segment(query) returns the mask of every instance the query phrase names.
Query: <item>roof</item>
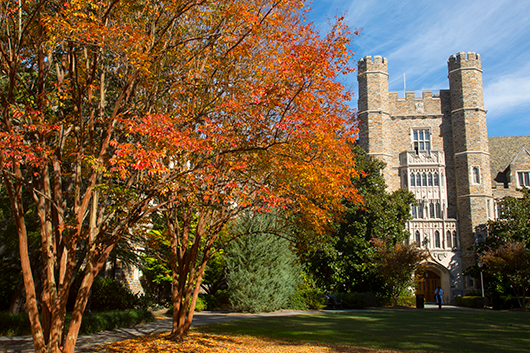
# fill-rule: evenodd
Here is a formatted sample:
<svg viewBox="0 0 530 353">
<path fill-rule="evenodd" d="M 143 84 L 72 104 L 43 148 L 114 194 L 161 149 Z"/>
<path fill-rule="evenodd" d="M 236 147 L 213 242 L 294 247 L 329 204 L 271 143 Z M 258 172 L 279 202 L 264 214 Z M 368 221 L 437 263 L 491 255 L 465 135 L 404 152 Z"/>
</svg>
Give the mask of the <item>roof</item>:
<svg viewBox="0 0 530 353">
<path fill-rule="evenodd" d="M 499 137 L 488 137 L 489 143 L 490 163 L 492 180 L 496 178 L 497 174 L 505 170 L 524 147 L 530 151 L 530 136 L 501 136 Z"/>
</svg>

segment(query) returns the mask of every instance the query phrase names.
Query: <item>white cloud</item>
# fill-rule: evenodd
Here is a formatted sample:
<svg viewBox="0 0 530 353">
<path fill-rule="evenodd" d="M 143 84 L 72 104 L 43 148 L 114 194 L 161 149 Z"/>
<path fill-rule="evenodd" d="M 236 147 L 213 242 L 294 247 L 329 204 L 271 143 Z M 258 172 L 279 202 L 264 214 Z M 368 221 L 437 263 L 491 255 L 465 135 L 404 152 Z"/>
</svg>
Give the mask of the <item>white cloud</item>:
<svg viewBox="0 0 530 353">
<path fill-rule="evenodd" d="M 484 90 L 485 107 L 489 112 L 488 117 L 490 117 L 492 121 L 501 118 L 507 112 L 521 109 L 525 107 L 530 107 L 530 67 L 529 67 L 511 75 L 506 75 L 499 78 L 495 81 L 485 85 Z"/>
</svg>

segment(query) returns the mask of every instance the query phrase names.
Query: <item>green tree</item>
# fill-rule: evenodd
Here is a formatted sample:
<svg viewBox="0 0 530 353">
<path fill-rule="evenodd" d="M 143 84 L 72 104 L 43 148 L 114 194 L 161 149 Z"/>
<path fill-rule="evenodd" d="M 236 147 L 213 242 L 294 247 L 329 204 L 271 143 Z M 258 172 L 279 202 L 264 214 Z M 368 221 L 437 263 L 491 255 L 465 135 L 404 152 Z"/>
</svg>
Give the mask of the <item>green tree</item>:
<svg viewBox="0 0 530 353">
<path fill-rule="evenodd" d="M 342 221 L 337 225 L 334 235 L 318 249 L 305 252 L 304 259 L 310 272 L 314 275 L 318 285 L 329 290 L 340 291 L 368 291 L 379 292 L 385 286 L 377 274 L 373 260 L 374 248 L 371 239 L 383 239 L 392 246 L 405 242 L 409 235 L 406 229 L 406 221 L 410 219 L 410 206 L 416 202 L 413 194 L 403 189 L 390 193 L 386 191 L 387 186 L 382 172 L 385 167 L 385 163 L 373 157 L 367 155 L 361 147 L 356 144 L 353 148 L 356 166 L 361 171 L 351 179 L 362 197 L 363 203 L 344 202 L 347 208 Z"/>
<path fill-rule="evenodd" d="M 480 260 L 485 266 L 485 272 L 489 274 L 497 283 L 502 285 L 511 289 L 516 296 L 519 304 L 521 308 L 525 308 L 526 293 L 530 288 L 530 250 L 521 242 L 510 242 L 501 246 L 497 249 L 487 251 L 480 256 Z"/>
<path fill-rule="evenodd" d="M 526 292 L 529 287 L 530 262 L 528 258 L 530 249 L 530 192 L 529 188 L 522 188 L 520 198 L 508 196 L 497 202 L 500 210 L 499 219 L 488 221 L 488 235 L 476 245 L 475 249 L 480 259 L 484 264 L 484 272 L 493 283 L 496 291 L 508 293 L 512 292 L 516 294 L 520 305 L 524 306 Z M 468 271 L 478 273 L 478 268 L 474 267 Z"/>
<path fill-rule="evenodd" d="M 372 240 L 375 250 L 373 261 L 377 273 L 384 283 L 383 287 L 384 293 L 392 298 L 394 302 L 394 306 L 397 306 L 397 301 L 400 294 L 414 282 L 413 274 L 421 272 L 422 267 L 421 263 L 428 258 L 429 254 L 413 245 L 406 244 L 401 242 L 394 244 L 391 242 L 378 239 Z"/>
<path fill-rule="evenodd" d="M 477 251 L 480 252 L 499 248 L 503 245 L 509 242 L 522 242 L 528 249 L 530 246 L 530 189 L 525 188 L 521 190 L 522 197 L 518 198 L 510 196 L 507 196 L 498 202 L 499 210 L 500 208 L 499 219 L 488 222 L 488 236 L 478 246 Z"/>
<path fill-rule="evenodd" d="M 228 273 L 227 278 L 230 295 L 230 300 L 235 310 L 246 312 L 260 312 L 277 310 L 285 307 L 301 282 L 301 273 L 296 256 L 290 249 L 290 243 L 287 239 L 277 236 L 282 226 L 273 214 L 258 214 L 252 215 L 248 214 L 238 220 L 233 231 L 242 235 L 227 247 L 226 260 Z"/>
</svg>

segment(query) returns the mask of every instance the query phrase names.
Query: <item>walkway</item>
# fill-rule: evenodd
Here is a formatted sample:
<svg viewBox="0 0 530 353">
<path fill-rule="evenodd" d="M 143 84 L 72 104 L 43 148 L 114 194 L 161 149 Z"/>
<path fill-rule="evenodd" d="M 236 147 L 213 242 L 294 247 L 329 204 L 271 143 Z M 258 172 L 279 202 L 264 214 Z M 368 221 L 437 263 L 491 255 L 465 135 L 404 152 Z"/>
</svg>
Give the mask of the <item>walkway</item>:
<svg viewBox="0 0 530 353">
<path fill-rule="evenodd" d="M 171 331 L 172 323 L 172 318 L 162 318 L 149 323 L 137 325 L 132 327 L 101 332 L 91 335 L 79 336 L 76 346 L 76 352 L 91 352 L 90 347 L 105 344 L 121 341 L 141 336 Z M 317 313 L 320 311 L 279 311 L 279 312 L 256 314 L 242 314 L 207 312 L 196 313 L 193 319 L 192 326 L 197 326 L 230 321 L 262 317 L 283 316 L 300 315 Z M 34 353 L 33 344 L 31 336 L 0 336 L 0 352 Z M 479 309 L 472 309 L 448 305 L 444 305 L 443 309 L 464 310 L 481 310 Z M 437 305 L 426 303 L 424 309 L 431 310 L 438 309 Z M 327 310 L 324 312 L 331 312 L 348 311 L 348 310 Z M 383 308 L 379 309 L 366 309 L 369 310 L 388 310 Z"/>
</svg>

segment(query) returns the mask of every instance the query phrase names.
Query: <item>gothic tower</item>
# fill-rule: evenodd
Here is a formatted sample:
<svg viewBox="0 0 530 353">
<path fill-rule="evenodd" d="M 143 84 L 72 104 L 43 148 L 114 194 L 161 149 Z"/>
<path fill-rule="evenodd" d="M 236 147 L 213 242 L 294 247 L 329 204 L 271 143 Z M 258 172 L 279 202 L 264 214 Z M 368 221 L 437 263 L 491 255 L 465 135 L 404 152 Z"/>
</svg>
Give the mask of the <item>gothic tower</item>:
<svg viewBox="0 0 530 353">
<path fill-rule="evenodd" d="M 486 120 L 486 112 L 484 108 L 482 82 L 482 74 L 480 56 L 473 52 L 466 53 L 462 52 L 450 57 L 448 63 L 449 78 L 451 101 L 451 114 L 455 170 L 455 178 L 457 201 L 457 209 L 461 241 L 463 268 L 467 268 L 475 263 L 473 252 L 469 250 L 477 238 L 485 235 L 485 226 L 492 212 L 493 202 L 491 187 L 490 161 Z"/>
<path fill-rule="evenodd" d="M 376 157 L 390 164 L 392 156 L 389 152 L 389 146 L 387 145 L 390 128 L 390 116 L 388 104 L 388 68 L 386 59 L 380 56 L 374 56 L 372 61 L 372 56 L 367 56 L 359 60 L 358 65 L 359 98 L 358 115 L 361 124 L 359 140 L 360 145 L 368 154 Z"/>
</svg>

